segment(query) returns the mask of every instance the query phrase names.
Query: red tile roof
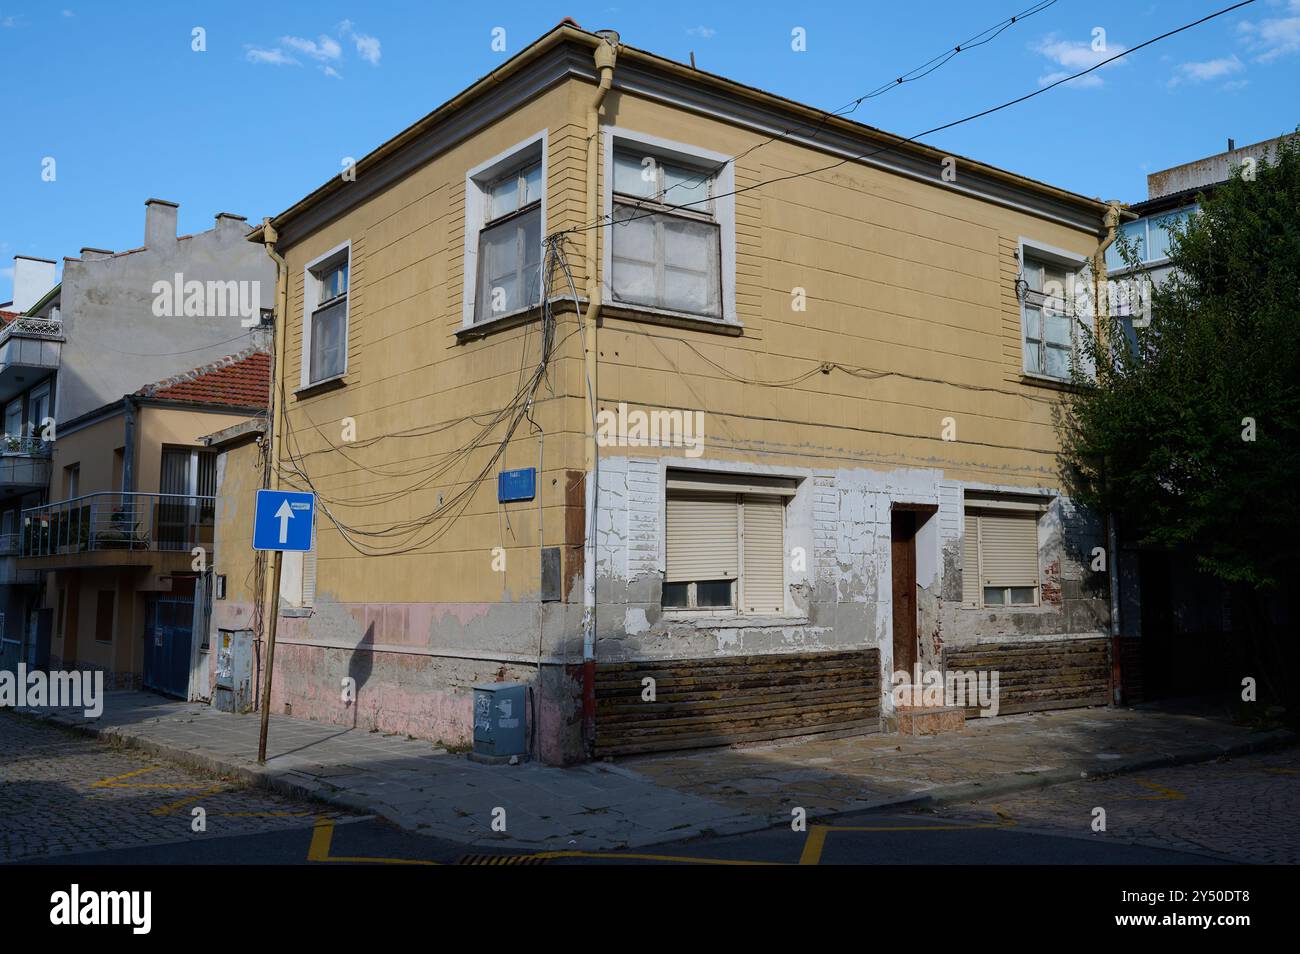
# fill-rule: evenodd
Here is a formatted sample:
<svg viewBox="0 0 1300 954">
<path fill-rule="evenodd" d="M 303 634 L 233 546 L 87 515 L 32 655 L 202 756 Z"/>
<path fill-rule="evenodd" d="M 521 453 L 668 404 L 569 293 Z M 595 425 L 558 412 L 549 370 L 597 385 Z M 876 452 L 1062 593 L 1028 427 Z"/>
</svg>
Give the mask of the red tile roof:
<svg viewBox="0 0 1300 954">
<path fill-rule="evenodd" d="M 20 313 L 10 311 L 0 310 L 0 326 L 5 325 L 17 318 L 22 317 Z"/>
<path fill-rule="evenodd" d="M 268 406 L 270 391 L 271 355 L 265 351 L 250 349 L 147 386 L 136 392 L 137 396 L 168 400 L 246 408 Z"/>
</svg>

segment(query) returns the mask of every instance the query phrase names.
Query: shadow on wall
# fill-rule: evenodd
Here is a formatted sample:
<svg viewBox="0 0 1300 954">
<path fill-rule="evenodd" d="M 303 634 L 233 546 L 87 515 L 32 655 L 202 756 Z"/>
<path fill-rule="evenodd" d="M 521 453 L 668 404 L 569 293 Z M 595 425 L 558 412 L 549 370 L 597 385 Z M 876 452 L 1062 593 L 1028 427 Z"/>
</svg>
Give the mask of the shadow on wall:
<svg viewBox="0 0 1300 954">
<path fill-rule="evenodd" d="M 374 633 L 375 625 L 372 621 L 367 627 L 363 636 L 351 653 L 348 664 L 348 675 L 354 682 L 356 695 L 352 710 L 352 726 L 356 728 L 361 691 L 373 674 L 374 662 Z"/>
</svg>

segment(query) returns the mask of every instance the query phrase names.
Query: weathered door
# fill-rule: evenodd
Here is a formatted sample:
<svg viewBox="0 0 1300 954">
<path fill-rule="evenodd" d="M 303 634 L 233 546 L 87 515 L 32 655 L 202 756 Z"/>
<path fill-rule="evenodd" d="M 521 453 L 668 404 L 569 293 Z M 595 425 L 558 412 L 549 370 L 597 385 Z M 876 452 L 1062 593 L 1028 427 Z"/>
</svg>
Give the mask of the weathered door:
<svg viewBox="0 0 1300 954">
<path fill-rule="evenodd" d="M 147 687 L 166 694 L 184 698 L 188 696 L 194 613 L 193 579 L 177 578 L 173 582 L 173 592 L 150 594 L 147 599 L 145 626 L 144 683 Z"/>
<path fill-rule="evenodd" d="M 896 510 L 891 513 L 891 541 L 894 671 L 912 672 L 917 659 L 916 551 L 915 537 L 916 527 L 916 515 L 914 511 Z"/>
</svg>

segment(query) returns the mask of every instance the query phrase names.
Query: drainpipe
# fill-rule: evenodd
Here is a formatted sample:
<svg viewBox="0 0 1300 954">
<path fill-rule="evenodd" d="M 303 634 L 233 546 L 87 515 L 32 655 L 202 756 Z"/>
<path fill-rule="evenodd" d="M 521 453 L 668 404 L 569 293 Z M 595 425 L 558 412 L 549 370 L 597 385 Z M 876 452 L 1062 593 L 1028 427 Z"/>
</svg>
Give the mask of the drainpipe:
<svg viewBox="0 0 1300 954">
<path fill-rule="evenodd" d="M 280 397 L 283 393 L 284 341 L 282 337 L 287 331 L 288 301 L 287 263 L 275 248 L 278 235 L 268 217 L 263 219 L 262 235 L 265 251 L 276 265 L 276 313 L 273 328 L 273 344 L 271 386 L 267 425 L 270 433 L 269 470 L 264 479 L 270 489 L 279 489 L 278 465 L 280 453 L 281 429 L 275 422 L 277 408 L 282 418 L 287 411 L 281 407 Z M 258 757 L 259 764 L 265 764 L 275 644 L 279 612 L 279 598 L 282 568 L 282 552 L 269 550 L 268 559 L 273 562 L 269 595 L 264 591 L 263 627 L 266 632 L 265 667 L 263 682 Z"/>
<path fill-rule="evenodd" d="M 1119 561 L 1117 519 L 1114 512 L 1106 514 L 1107 536 L 1107 557 L 1106 564 L 1108 573 L 1110 616 L 1111 682 L 1112 705 L 1123 702 L 1122 683 L 1122 656 L 1120 642 L 1121 629 L 1118 567 Z M 1115 240 L 1122 215 L 1119 201 L 1111 200 L 1108 204 L 1100 243 L 1093 256 L 1094 292 L 1095 311 L 1098 319 L 1097 330 L 1100 334 L 1100 319 L 1109 315 L 1109 302 L 1105 253 Z"/>
<path fill-rule="evenodd" d="M 597 272 L 598 228 L 591 228 L 585 235 L 585 259 L 587 307 L 581 319 L 584 327 L 585 387 L 588 411 L 585 427 L 585 510 L 586 524 L 584 555 L 583 666 L 583 741 L 589 756 L 594 750 L 595 702 L 594 682 L 596 615 L 595 521 L 598 502 L 598 452 L 596 437 L 598 351 L 597 332 L 601 301 L 601 287 Z M 599 82 L 587 111 L 586 220 L 591 223 L 599 221 L 598 164 L 600 156 L 599 122 L 602 103 L 612 83 L 619 41 L 618 32 L 610 30 L 600 32 L 602 41 L 594 53 L 594 62 L 599 74 Z"/>
<path fill-rule="evenodd" d="M 124 494 L 134 492 L 135 486 L 135 471 L 134 462 L 136 443 L 137 404 L 133 396 L 126 396 L 123 401 L 124 407 L 124 440 L 121 490 Z"/>
</svg>

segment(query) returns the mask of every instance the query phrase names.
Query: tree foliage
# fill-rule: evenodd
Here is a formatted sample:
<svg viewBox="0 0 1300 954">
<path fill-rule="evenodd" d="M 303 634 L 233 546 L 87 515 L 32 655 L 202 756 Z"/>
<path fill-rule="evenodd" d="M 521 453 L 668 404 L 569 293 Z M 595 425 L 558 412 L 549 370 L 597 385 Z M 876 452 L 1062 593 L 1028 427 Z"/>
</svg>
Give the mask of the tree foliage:
<svg viewBox="0 0 1300 954">
<path fill-rule="evenodd" d="M 1085 504 L 1116 515 L 1124 532 L 1145 546 L 1186 549 L 1195 554 L 1201 568 L 1229 584 L 1244 585 L 1261 594 L 1291 582 L 1300 560 L 1300 303 L 1300 137 L 1288 137 L 1271 160 L 1234 170 L 1231 180 L 1200 199 L 1200 211 L 1171 234 L 1171 274 L 1153 294 L 1149 327 L 1128 330 L 1117 316 L 1106 317 L 1084 344 L 1095 367 L 1095 381 L 1076 377 L 1076 387 L 1060 407 L 1057 421 L 1062 441 L 1062 469 L 1072 493 Z M 1132 248 L 1124 256 L 1136 267 Z"/>
</svg>

